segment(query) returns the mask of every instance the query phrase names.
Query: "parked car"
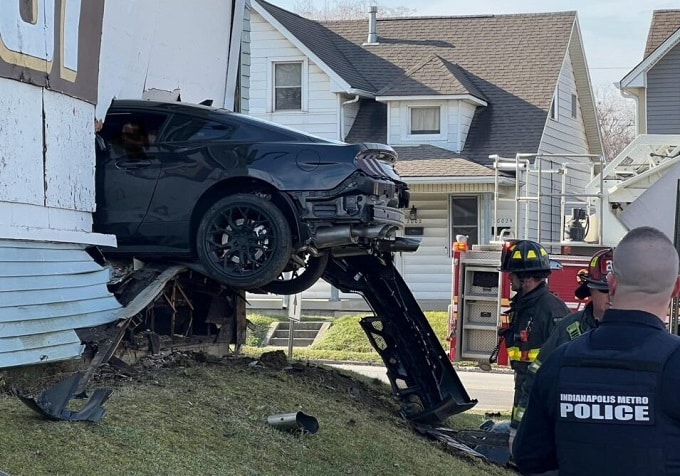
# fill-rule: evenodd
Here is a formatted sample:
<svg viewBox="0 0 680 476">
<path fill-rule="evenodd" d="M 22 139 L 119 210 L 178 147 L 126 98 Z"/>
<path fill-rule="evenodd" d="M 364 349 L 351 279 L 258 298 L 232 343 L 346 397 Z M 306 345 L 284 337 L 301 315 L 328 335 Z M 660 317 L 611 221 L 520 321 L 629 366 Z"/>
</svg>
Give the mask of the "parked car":
<svg viewBox="0 0 680 476">
<path fill-rule="evenodd" d="M 324 272 L 330 253 L 345 254 L 367 253 L 400 245 L 396 235 L 403 226 L 403 210 L 409 203 L 408 189 L 393 168 L 398 156 L 391 147 L 381 144 L 349 144 L 323 139 L 279 125 L 244 115 L 206 106 L 136 100 L 114 100 L 109 108 L 102 129 L 98 132 L 96 179 L 97 207 L 94 217 L 95 232 L 117 235 L 118 247 L 103 249 L 105 256 L 184 261 L 199 266 L 210 276 L 236 288 L 288 294 L 300 292 L 313 284 Z"/>
</svg>

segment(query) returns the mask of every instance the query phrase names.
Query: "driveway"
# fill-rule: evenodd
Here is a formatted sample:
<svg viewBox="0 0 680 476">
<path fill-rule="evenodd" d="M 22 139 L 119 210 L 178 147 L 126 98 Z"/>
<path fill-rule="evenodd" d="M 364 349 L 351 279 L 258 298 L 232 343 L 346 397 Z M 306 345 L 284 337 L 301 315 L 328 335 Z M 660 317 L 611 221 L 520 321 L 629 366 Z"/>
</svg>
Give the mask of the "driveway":
<svg viewBox="0 0 680 476">
<path fill-rule="evenodd" d="M 476 399 L 480 402 L 474 407 L 473 411 L 493 412 L 502 411 L 509 412 L 512 406 L 514 387 L 513 372 L 486 372 L 474 370 L 456 369 L 458 375 L 471 398 Z M 334 367 L 351 371 L 389 383 L 384 366 L 376 365 L 335 364 L 329 364 Z"/>
</svg>

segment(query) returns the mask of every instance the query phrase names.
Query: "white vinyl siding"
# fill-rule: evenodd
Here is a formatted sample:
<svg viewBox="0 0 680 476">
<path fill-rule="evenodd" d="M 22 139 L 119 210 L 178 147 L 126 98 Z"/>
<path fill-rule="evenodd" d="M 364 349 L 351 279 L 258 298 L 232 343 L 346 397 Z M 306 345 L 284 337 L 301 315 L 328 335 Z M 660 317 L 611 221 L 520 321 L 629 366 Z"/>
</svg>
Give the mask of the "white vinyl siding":
<svg viewBox="0 0 680 476">
<path fill-rule="evenodd" d="M 282 124 L 329 139 L 339 139 L 339 105 L 337 93 L 333 92 L 330 78 L 312 61 L 258 14 L 251 10 L 250 55 L 250 63 L 249 114 L 263 119 Z M 274 79 L 273 65 L 279 62 L 295 62 L 303 62 L 302 75 L 302 110 L 290 110 L 274 111 L 273 102 Z"/>
</svg>

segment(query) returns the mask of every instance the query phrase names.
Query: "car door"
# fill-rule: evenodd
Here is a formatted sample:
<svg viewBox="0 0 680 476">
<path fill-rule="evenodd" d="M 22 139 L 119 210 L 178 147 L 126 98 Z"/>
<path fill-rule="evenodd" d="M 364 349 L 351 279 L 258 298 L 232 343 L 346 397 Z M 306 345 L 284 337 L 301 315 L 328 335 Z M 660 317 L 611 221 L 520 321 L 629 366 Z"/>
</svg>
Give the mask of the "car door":
<svg viewBox="0 0 680 476">
<path fill-rule="evenodd" d="M 99 134 L 99 146 L 97 152 L 96 177 L 97 209 L 94 219 L 97 232 L 117 235 L 119 249 L 133 244 L 133 238 L 147 213 L 161 169 L 160 152 L 155 142 L 161 128 L 167 119 L 167 114 L 144 111 L 125 111 L 113 110 L 107 114 L 103 127 Z"/>
<path fill-rule="evenodd" d="M 138 232 L 138 238 L 140 242 L 157 245 L 159 252 L 188 252 L 191 239 L 191 217 L 194 207 L 201 196 L 213 185 L 227 176 L 238 175 L 238 159 L 233 149 L 238 145 L 229 141 L 234 128 L 228 123 L 180 113 L 174 113 L 159 138 L 158 146 L 162 149 L 162 170 L 148 210 L 145 219 Z M 244 176 L 248 170 L 244 168 L 241 172 Z"/>
</svg>

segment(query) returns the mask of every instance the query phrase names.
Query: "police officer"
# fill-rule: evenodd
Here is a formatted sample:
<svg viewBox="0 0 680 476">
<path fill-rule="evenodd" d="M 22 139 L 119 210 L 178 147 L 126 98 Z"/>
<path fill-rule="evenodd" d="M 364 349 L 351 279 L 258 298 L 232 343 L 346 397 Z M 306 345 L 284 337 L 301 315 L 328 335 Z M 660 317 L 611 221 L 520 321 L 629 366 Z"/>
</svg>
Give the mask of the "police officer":
<svg viewBox="0 0 680 476">
<path fill-rule="evenodd" d="M 513 459 L 522 472 L 535 473 L 558 469 L 560 476 L 579 475 L 645 475 L 680 474 L 680 406 L 677 399 L 680 391 L 680 337 L 668 333 L 664 323 L 671 299 L 680 295 L 679 257 L 671 241 L 660 231 L 650 226 L 632 229 L 621 241 L 613 253 L 613 266 L 608 278 L 612 308 L 606 311 L 598 327 L 555 350 L 537 372 L 527 409 L 515 439 Z"/>
<path fill-rule="evenodd" d="M 543 246 L 536 242 L 528 240 L 508 241 L 502 251 L 500 271 L 509 273 L 511 287 L 516 293 L 512 299 L 509 312 L 510 322 L 509 328 L 499 330 L 505 341 L 511 366 L 514 371 L 515 381 L 515 388 L 513 404 L 513 416 L 516 410 L 522 385 L 528 372 L 529 365 L 535 360 L 542 345 L 548 338 L 557 321 L 570 313 L 569 309 L 561 299 L 549 291 L 546 281 L 551 272 L 549 255 Z"/>
<path fill-rule="evenodd" d="M 581 300 L 590 298 L 588 304 L 581 310 L 566 316 L 559 322 L 547 340 L 541 347 L 537 358 L 530 364 L 527 375 L 522 387 L 517 405 L 517 409 L 513 414 L 513 418 L 510 425 L 510 434 L 509 443 L 511 448 L 516 431 L 522 418 L 528 403 L 530 392 L 537 371 L 541 365 L 554 350 L 563 343 L 568 342 L 597 326 L 597 322 L 601 319 L 610 302 L 608 291 L 607 274 L 611 269 L 613 257 L 613 248 L 609 248 L 598 251 L 594 254 L 589 262 L 587 270 L 578 274 L 579 286 L 575 292 L 575 296 Z"/>
</svg>

